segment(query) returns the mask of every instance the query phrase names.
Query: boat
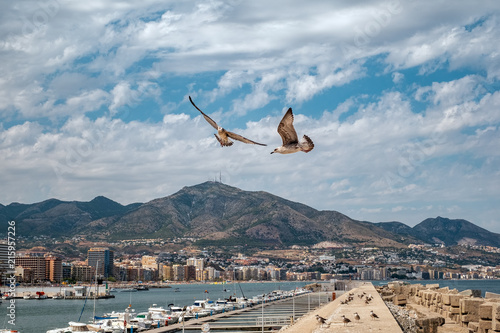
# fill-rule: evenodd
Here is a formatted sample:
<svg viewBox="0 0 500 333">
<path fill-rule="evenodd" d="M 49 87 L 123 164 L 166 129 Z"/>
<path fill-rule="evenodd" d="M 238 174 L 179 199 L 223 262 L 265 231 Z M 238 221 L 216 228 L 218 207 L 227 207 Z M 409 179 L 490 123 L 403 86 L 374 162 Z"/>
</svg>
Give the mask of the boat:
<svg viewBox="0 0 500 333">
<path fill-rule="evenodd" d="M 123 292 L 137 292 L 137 289 L 135 288 L 124 288 L 119 291 Z"/>
<path fill-rule="evenodd" d="M 177 286 L 174 290 L 174 292 L 180 292 L 180 290 Z"/>
<path fill-rule="evenodd" d="M 62 294 L 58 293 L 56 295 L 55 293 L 52 297 L 52 299 L 63 299 L 64 297 Z"/>
<path fill-rule="evenodd" d="M 0 333 L 19 333 L 17 330 L 5 329 L 0 329 Z"/>
<path fill-rule="evenodd" d="M 34 297 L 36 299 L 46 299 L 49 297 L 44 293 L 46 292 L 41 291 L 37 291 Z"/>
<path fill-rule="evenodd" d="M 78 322 L 68 322 L 69 326 L 65 328 L 56 329 L 48 330 L 47 333 L 65 333 L 84 332 L 89 332 L 90 330 L 87 324 Z M 97 332 L 104 333 L 101 330 L 97 331 L 94 330 L 93 332 Z"/>
<path fill-rule="evenodd" d="M 26 294 L 26 292 L 23 296 L 23 299 L 33 299 L 36 297 L 29 292 Z"/>
<path fill-rule="evenodd" d="M 137 291 L 146 291 L 150 289 L 148 287 L 143 285 L 140 285 L 135 288 Z"/>
<path fill-rule="evenodd" d="M 178 320 L 179 324 L 180 322 L 189 320 L 195 318 L 195 316 L 189 311 L 187 311 L 187 307 L 185 307 L 171 306 L 170 309 L 171 313 L 179 318 Z"/>
<path fill-rule="evenodd" d="M 187 311 L 193 314 L 196 319 L 210 315 L 212 312 L 208 309 L 206 300 L 195 300 L 194 304 L 190 306 L 187 307 Z"/>
<path fill-rule="evenodd" d="M 178 322 L 179 317 L 178 314 L 176 314 L 172 313 L 169 309 L 166 309 L 160 306 L 157 306 L 157 304 L 153 304 L 152 306 L 148 308 L 148 313 L 150 314 L 151 318 L 153 321 L 153 326 L 166 326 Z M 136 315 L 139 317 L 141 314 Z"/>
<path fill-rule="evenodd" d="M 114 328 L 118 327 L 121 331 L 119 332 L 123 332 L 126 328 L 127 332 L 133 331 L 136 332 L 141 329 L 139 325 L 134 319 L 136 318 L 135 310 L 129 306 L 122 312 L 118 312 L 112 311 L 111 313 L 107 313 L 102 316 L 102 321 L 110 321 L 105 323 L 110 325 L 109 326 Z M 94 320 L 93 326 L 99 321 Z M 94 318 L 99 318 L 98 316 Z"/>
<path fill-rule="evenodd" d="M 115 325 L 112 320 L 104 318 L 105 319 L 96 320 L 92 323 L 87 325 L 92 331 L 101 331 L 104 333 L 123 333 L 123 329 L 116 323 Z"/>
</svg>

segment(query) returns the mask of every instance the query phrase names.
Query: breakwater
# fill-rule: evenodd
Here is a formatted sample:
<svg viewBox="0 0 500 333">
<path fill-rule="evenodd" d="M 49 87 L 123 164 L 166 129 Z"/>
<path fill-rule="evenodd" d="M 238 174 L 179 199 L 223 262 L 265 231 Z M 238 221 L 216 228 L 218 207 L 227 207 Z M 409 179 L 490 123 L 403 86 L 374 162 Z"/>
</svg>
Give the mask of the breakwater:
<svg viewBox="0 0 500 333">
<path fill-rule="evenodd" d="M 414 320 L 414 325 L 408 323 L 409 330 L 404 332 L 429 333 L 446 332 L 459 332 L 453 325 L 463 328 L 462 332 L 479 333 L 487 333 L 500 332 L 500 294 L 486 292 L 484 297 L 481 297 L 481 290 L 472 289 L 461 291 L 447 287 L 442 287 L 438 284 L 406 284 L 399 282 L 394 282 L 377 288 L 383 300 L 400 307 L 404 307 L 406 311 L 411 311 L 406 315 L 402 315 L 400 319 L 404 321 Z M 451 328 L 448 330 L 443 327 L 447 325 Z M 400 311 L 396 309 L 392 312 Z"/>
<path fill-rule="evenodd" d="M 322 290 L 328 290 L 331 295 L 330 302 L 320 308 L 305 315 L 292 325 L 281 328 L 280 332 L 287 333 L 323 333 L 334 332 L 339 333 L 346 332 L 353 333 L 382 332 L 399 333 L 403 332 L 372 283 L 359 281 L 352 281 L 347 282 L 341 281 L 344 285 L 345 289 L 341 293 L 331 285 L 332 289 L 328 289 L 329 285 L 322 285 Z M 325 319 L 324 323 L 319 321 L 317 315 Z"/>
</svg>

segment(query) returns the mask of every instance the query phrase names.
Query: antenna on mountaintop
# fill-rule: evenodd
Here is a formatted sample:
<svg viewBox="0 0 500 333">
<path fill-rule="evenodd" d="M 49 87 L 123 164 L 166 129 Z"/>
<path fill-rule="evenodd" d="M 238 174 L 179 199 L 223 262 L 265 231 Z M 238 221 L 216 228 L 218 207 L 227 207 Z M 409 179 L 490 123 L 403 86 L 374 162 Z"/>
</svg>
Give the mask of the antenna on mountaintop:
<svg viewBox="0 0 500 333">
<path fill-rule="evenodd" d="M 220 170 L 219 177 L 219 182 L 222 183 L 221 171 Z"/>
</svg>

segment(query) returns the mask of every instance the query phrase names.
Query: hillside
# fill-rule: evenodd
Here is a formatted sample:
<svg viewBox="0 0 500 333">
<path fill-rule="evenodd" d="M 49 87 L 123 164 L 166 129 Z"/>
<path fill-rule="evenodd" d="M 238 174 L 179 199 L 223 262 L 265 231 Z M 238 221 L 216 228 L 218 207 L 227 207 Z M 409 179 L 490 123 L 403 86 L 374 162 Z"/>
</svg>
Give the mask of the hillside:
<svg viewBox="0 0 500 333">
<path fill-rule="evenodd" d="M 500 247 L 500 234 L 493 233 L 466 220 L 460 219 L 450 219 L 437 216 L 436 218 L 429 218 L 421 222 L 412 228 L 400 222 L 386 222 L 374 223 L 379 227 L 390 232 L 406 237 L 416 238 L 425 243 L 432 244 L 442 244 L 449 246 L 460 244 L 461 245 L 486 245 Z"/>
<path fill-rule="evenodd" d="M 208 182 L 190 187 L 185 187 L 173 195 L 151 201 L 124 215 L 104 218 L 94 221 L 87 228 L 78 229 L 82 233 L 105 233 L 107 237 L 119 239 L 128 238 L 149 237 L 191 237 L 203 239 L 202 244 L 218 244 L 222 245 L 241 244 L 284 246 L 295 244 L 313 244 L 326 240 L 359 244 L 394 246 L 401 246 L 398 241 L 399 237 L 379 228 L 372 228 L 335 211 L 325 211 L 321 212 L 300 203 L 292 202 L 265 192 L 249 192 L 216 182 Z"/>
<path fill-rule="evenodd" d="M 461 219 L 450 219 L 437 216 L 436 218 L 429 218 L 416 225 L 413 229 L 420 235 L 420 239 L 428 243 L 441 243 L 445 245 L 463 244 L 476 245 L 480 244 L 500 247 L 499 243 L 500 235 L 489 231 L 478 226 L 468 221 Z"/>
<path fill-rule="evenodd" d="M 124 206 L 104 197 L 97 197 L 90 202 L 64 201 L 53 199 L 33 204 L 14 203 L 0 207 L 0 223 L 5 225 L 8 220 L 16 220 L 16 232 L 24 237 L 44 235 L 54 237 L 85 235 L 88 239 L 115 240 L 145 238 L 166 238 L 189 237 L 198 239 L 198 245 L 226 245 L 245 244 L 259 246 L 271 246 L 310 245 L 324 241 L 329 241 L 360 246 L 401 247 L 408 243 L 429 242 L 430 237 L 437 237 L 447 244 L 464 241 L 466 232 L 477 244 L 487 239 L 488 244 L 500 244 L 500 236 L 489 232 L 466 221 L 461 223 L 460 231 L 456 237 L 436 235 L 436 225 L 445 233 L 446 228 L 450 229 L 457 222 L 440 218 L 436 221 L 430 218 L 413 228 L 399 222 L 374 223 L 354 220 L 336 211 L 319 211 L 300 203 L 290 201 L 266 192 L 249 192 L 217 182 L 206 182 L 198 185 L 183 188 L 177 193 L 142 204 L 138 203 Z"/>
</svg>

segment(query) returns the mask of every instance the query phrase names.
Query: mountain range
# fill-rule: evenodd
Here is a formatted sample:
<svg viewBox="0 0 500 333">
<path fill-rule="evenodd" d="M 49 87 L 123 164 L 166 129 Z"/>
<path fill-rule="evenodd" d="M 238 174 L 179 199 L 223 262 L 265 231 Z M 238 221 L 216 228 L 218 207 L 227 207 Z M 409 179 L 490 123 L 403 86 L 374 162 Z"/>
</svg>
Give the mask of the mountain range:
<svg viewBox="0 0 500 333">
<path fill-rule="evenodd" d="M 146 238 L 196 238 L 198 246 L 216 245 L 220 246 L 240 244 L 281 247 L 293 245 L 311 245 L 325 241 L 358 246 L 403 247 L 410 243 L 439 243 L 449 246 L 459 244 L 487 245 L 500 247 L 500 235 L 479 227 L 468 221 L 443 218 L 428 218 L 412 228 L 401 222 L 377 222 L 357 221 L 337 211 L 319 211 L 303 204 L 287 200 L 269 193 L 260 191 L 254 192 L 246 191 L 217 182 L 206 182 L 195 186 L 185 187 L 172 195 L 143 203 L 136 203 L 124 206 L 100 195 L 89 202 L 65 201 L 50 199 L 39 203 L 29 204 L 12 203 L 6 206 L 0 204 L 0 222 L 3 230 L 7 230 L 7 221 L 16 220 L 16 234 L 26 236 L 74 237 L 81 234 L 89 239 L 115 240 Z"/>
</svg>

